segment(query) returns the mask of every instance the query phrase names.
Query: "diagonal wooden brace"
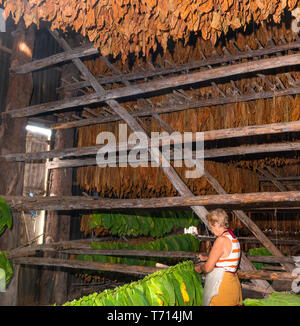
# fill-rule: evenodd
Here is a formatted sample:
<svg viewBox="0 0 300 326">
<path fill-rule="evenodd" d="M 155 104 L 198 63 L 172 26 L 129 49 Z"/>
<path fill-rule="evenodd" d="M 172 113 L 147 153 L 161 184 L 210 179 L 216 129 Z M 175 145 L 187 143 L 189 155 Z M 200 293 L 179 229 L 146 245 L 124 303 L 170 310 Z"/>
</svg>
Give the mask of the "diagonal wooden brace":
<svg viewBox="0 0 300 326">
<path fill-rule="evenodd" d="M 240 268 L 243 270 L 257 270 L 251 262 L 245 255 L 246 254 L 242 253 Z M 171 134 L 174 130 L 156 113 L 154 113 L 153 116 L 161 126 L 163 128 L 169 133 Z M 269 283 L 264 280 L 254 280 L 254 279 L 250 281 L 256 286 L 260 288 L 271 290 L 274 290 L 270 287 Z M 204 169 L 204 172 L 207 179 L 213 186 L 216 189 L 218 189 L 217 192 L 221 191 L 220 187 L 221 187 L 215 179 Z M 222 192 L 226 193 L 223 188 Z M 246 214 L 243 215 L 247 216 Z M 197 169 L 197 164 L 196 167 Z"/>
</svg>

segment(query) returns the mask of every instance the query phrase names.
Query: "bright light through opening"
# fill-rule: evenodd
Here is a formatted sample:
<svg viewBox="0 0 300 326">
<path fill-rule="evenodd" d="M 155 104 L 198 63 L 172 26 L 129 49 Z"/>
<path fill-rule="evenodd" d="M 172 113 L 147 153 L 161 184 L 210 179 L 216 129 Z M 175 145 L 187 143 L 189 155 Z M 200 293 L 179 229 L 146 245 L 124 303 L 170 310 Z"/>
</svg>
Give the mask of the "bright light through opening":
<svg viewBox="0 0 300 326">
<path fill-rule="evenodd" d="M 51 133 L 52 133 L 51 129 L 39 127 L 32 125 L 27 125 L 26 128 L 26 130 L 31 132 L 41 134 L 46 136 L 50 138 L 51 137 Z"/>
<path fill-rule="evenodd" d="M 43 244 L 44 242 L 44 237 L 45 215 L 45 210 L 37 211 L 38 217 L 36 218 L 35 231 L 37 243 L 38 244 Z M 48 151 L 50 150 L 50 146 L 49 142 L 51 138 L 52 130 L 48 128 L 39 127 L 35 125 L 31 125 L 29 123 L 26 127 L 27 131 L 37 135 L 45 136 L 47 140 L 46 150 Z M 47 187 L 48 175 L 49 171 L 46 166 L 45 168 L 44 181 L 44 190 L 46 194 Z M 40 138 L 42 142 L 44 141 L 43 137 Z M 48 160 L 45 161 L 48 162 Z"/>
</svg>

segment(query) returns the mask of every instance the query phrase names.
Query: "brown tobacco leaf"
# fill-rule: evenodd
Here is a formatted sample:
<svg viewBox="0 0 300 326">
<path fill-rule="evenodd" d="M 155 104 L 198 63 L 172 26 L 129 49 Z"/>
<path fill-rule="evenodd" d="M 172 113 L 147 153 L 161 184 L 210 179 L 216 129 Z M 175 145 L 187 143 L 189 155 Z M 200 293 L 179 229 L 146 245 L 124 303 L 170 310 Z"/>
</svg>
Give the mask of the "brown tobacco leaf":
<svg viewBox="0 0 300 326">
<path fill-rule="evenodd" d="M 81 14 L 79 14 L 77 18 L 74 22 L 74 28 L 76 32 L 78 32 L 82 26 L 83 24 L 83 19 Z M 95 30 L 96 32 L 98 31 L 96 30 Z M 91 38 L 90 39 L 91 41 Z"/>
<path fill-rule="evenodd" d="M 202 1 L 203 3 L 199 5 L 199 11 L 202 12 L 207 13 L 211 11 L 212 11 L 212 10 L 214 6 L 213 1 L 209 0 L 205 0 L 207 1 Z"/>
<path fill-rule="evenodd" d="M 251 0 L 250 3 L 250 9 L 252 12 L 253 13 L 254 12 L 259 8 L 257 3 L 256 0 Z"/>
<path fill-rule="evenodd" d="M 221 5 L 222 11 L 223 13 L 227 11 L 229 7 L 229 3 L 228 0 L 221 0 Z"/>
<path fill-rule="evenodd" d="M 231 25 L 232 29 L 237 29 L 241 27 L 241 23 L 239 17 L 235 16 L 230 22 L 230 27 Z"/>
<path fill-rule="evenodd" d="M 86 20 L 87 28 L 91 28 L 95 26 L 96 25 L 95 14 L 94 10 L 92 9 L 90 9 L 87 14 L 86 16 Z"/>
<path fill-rule="evenodd" d="M 299 0 L 288 0 L 288 10 L 290 10 L 294 9 L 298 1 Z"/>
<path fill-rule="evenodd" d="M 54 0 L 0 0 L 4 4 L 6 16 L 10 14 L 16 23 L 23 17 L 27 27 L 32 23 L 39 25 L 39 20 L 51 21 L 51 29 L 60 29 L 65 32 L 69 27 L 84 35 L 88 35 L 89 39 L 106 53 L 110 50 L 115 57 L 119 52 L 123 58 L 128 55 L 127 51 L 142 52 L 146 55 L 157 47 L 156 38 L 162 42 L 164 49 L 167 42 L 164 32 L 169 34 L 168 39 L 172 37 L 176 41 L 180 39 L 187 41 L 191 32 L 201 32 L 204 39 L 210 39 L 214 45 L 221 33 L 227 34 L 229 27 L 233 30 L 244 27 L 251 22 L 260 23 L 272 17 L 275 23 L 280 23 L 285 9 L 292 10 L 300 1 L 294 0 L 168 0 Z"/>
<path fill-rule="evenodd" d="M 223 19 L 220 13 L 218 12 L 214 12 L 213 14 L 213 18 L 211 23 L 211 27 L 217 30 L 222 30 L 222 25 Z"/>
<path fill-rule="evenodd" d="M 71 17 L 73 13 L 73 9 L 74 9 L 71 4 L 66 4 L 63 8 L 63 15 L 66 17 Z"/>
</svg>

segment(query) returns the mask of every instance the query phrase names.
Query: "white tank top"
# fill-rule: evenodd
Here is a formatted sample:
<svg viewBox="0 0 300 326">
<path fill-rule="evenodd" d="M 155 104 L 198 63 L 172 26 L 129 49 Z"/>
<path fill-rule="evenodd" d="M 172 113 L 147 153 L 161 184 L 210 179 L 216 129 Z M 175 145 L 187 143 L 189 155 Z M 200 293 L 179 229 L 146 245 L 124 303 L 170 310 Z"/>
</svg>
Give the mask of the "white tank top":
<svg viewBox="0 0 300 326">
<path fill-rule="evenodd" d="M 231 240 L 232 246 L 230 254 L 227 257 L 223 258 L 219 258 L 219 259 L 216 264 L 216 267 L 220 268 L 220 267 L 224 269 L 229 272 L 234 273 L 236 272 L 239 264 L 241 251 L 239 241 L 235 238 L 227 231 L 221 236 L 225 236 Z"/>
</svg>

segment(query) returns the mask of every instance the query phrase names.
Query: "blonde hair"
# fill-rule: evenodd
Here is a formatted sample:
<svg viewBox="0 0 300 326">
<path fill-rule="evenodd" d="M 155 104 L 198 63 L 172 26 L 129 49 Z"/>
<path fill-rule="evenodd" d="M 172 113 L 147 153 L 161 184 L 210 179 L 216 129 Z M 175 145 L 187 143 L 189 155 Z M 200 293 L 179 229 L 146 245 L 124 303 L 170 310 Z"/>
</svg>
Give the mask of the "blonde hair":
<svg viewBox="0 0 300 326">
<path fill-rule="evenodd" d="M 228 216 L 225 210 L 223 209 L 216 209 L 212 211 L 205 217 L 210 225 L 214 226 L 217 221 L 222 227 L 228 228 L 229 226 Z"/>
</svg>

